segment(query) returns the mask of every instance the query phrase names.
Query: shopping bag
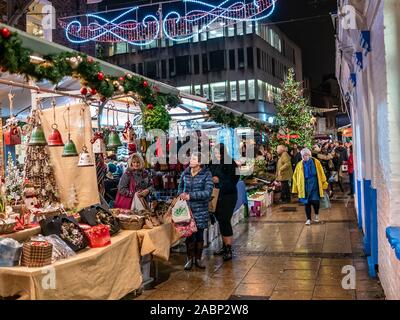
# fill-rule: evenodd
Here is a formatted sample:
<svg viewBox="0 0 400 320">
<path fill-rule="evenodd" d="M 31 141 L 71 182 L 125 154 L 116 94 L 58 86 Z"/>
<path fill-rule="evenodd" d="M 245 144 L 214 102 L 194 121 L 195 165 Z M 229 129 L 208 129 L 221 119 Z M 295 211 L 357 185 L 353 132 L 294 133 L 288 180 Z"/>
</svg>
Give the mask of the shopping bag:
<svg viewBox="0 0 400 320">
<path fill-rule="evenodd" d="M 139 196 L 138 193 L 135 193 L 132 203 L 131 208 L 131 210 L 138 211 L 150 210 L 149 209 L 149 207 L 146 201 L 143 197 Z"/>
<path fill-rule="evenodd" d="M 10 238 L 2 238 L 4 239 L 0 239 L 0 267 L 7 267 L 18 266 L 20 262 L 20 258 L 22 253 L 22 244 L 15 240 Z"/>
<path fill-rule="evenodd" d="M 343 164 L 342 166 L 341 164 L 341 171 L 344 172 L 348 172 L 348 165 L 347 164 Z"/>
<path fill-rule="evenodd" d="M 320 199 L 320 209 L 330 209 L 331 207 L 331 205 L 328 193 L 326 192 L 324 192 L 324 197 Z"/>
<path fill-rule="evenodd" d="M 329 179 L 329 183 L 331 183 L 338 182 L 339 180 L 338 172 L 337 171 L 333 171 Z"/>
<path fill-rule="evenodd" d="M 190 209 L 186 201 L 182 200 L 179 199 L 175 204 L 172 209 L 172 221 L 175 223 L 186 223 L 190 222 L 191 218 L 191 214 Z"/>
<path fill-rule="evenodd" d="M 194 233 L 198 231 L 197 226 L 194 218 L 192 217 L 188 223 L 174 223 L 174 227 L 177 232 L 181 237 L 181 238 L 185 238 L 189 237 Z"/>
<path fill-rule="evenodd" d="M 209 212 L 211 213 L 215 213 L 217 208 L 218 199 L 219 195 L 219 191 L 221 191 L 217 188 L 214 188 L 212 192 L 211 200 L 209 202 Z"/>
</svg>

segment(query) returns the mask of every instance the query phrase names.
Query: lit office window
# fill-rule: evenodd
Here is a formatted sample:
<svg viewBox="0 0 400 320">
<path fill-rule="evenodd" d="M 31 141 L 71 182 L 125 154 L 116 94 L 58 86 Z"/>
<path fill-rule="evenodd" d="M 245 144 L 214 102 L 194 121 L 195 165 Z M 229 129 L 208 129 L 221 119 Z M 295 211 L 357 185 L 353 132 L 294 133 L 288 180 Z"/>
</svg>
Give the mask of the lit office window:
<svg viewBox="0 0 400 320">
<path fill-rule="evenodd" d="M 261 81 L 262 80 L 257 80 L 258 92 L 257 94 L 258 100 L 265 100 L 265 82 Z"/>
<path fill-rule="evenodd" d="M 201 96 L 201 85 L 195 85 L 194 88 L 194 94 L 197 96 Z"/>
<path fill-rule="evenodd" d="M 177 87 L 178 90 L 185 93 L 190 94 L 191 94 L 191 86 L 183 86 L 181 87 Z"/>
<path fill-rule="evenodd" d="M 261 28 L 262 28 L 261 24 L 257 21 L 256 23 L 255 21 L 255 31 L 257 35 L 261 37 Z"/>
<path fill-rule="evenodd" d="M 120 42 L 115 45 L 115 54 L 122 54 L 127 53 L 127 43 L 125 42 Z"/>
<path fill-rule="evenodd" d="M 245 101 L 246 99 L 246 81 L 244 80 L 240 80 L 242 81 L 238 81 L 239 85 L 239 89 L 240 101 Z"/>
<path fill-rule="evenodd" d="M 226 96 L 226 82 L 217 82 L 219 83 L 214 83 L 210 84 L 211 92 L 211 100 L 215 102 L 222 102 L 227 101 Z"/>
<path fill-rule="evenodd" d="M 211 24 L 209 28 L 210 28 L 209 35 L 209 39 L 217 38 L 225 36 L 224 35 L 224 24 L 219 22 L 214 22 L 216 23 Z"/>
<path fill-rule="evenodd" d="M 199 31 L 198 26 L 193 26 L 193 42 L 198 42 L 199 40 Z"/>
<path fill-rule="evenodd" d="M 268 102 L 272 103 L 273 101 L 273 94 L 274 96 L 273 90 L 273 86 L 267 83 L 266 84 L 266 99 L 264 99 Z"/>
<path fill-rule="evenodd" d="M 247 21 L 246 24 L 246 34 L 252 34 L 253 32 L 253 25 L 252 21 Z"/>
<path fill-rule="evenodd" d="M 164 38 L 162 38 L 160 44 L 161 47 L 166 47 L 166 39 Z"/>
<path fill-rule="evenodd" d="M 231 37 L 235 35 L 235 25 L 229 25 L 228 28 L 228 37 Z"/>
<path fill-rule="evenodd" d="M 237 101 L 237 82 L 235 81 L 231 81 L 230 84 L 230 100 L 233 101 Z"/>
<path fill-rule="evenodd" d="M 203 97 L 204 97 L 210 100 L 210 95 L 209 84 L 203 84 Z"/>
<path fill-rule="evenodd" d="M 255 81 L 254 79 L 252 80 L 248 80 L 249 99 L 250 100 L 254 100 L 255 98 Z"/>
<path fill-rule="evenodd" d="M 237 28 L 237 35 L 243 35 L 244 33 L 243 26 L 243 22 L 239 22 L 236 24 Z"/>
<path fill-rule="evenodd" d="M 112 45 L 111 44 L 108 48 L 108 56 L 110 56 L 110 57 L 114 55 L 114 46 Z"/>
<path fill-rule="evenodd" d="M 206 41 L 207 39 L 207 32 L 208 31 L 204 30 L 200 33 L 200 40 L 202 41 Z"/>
</svg>

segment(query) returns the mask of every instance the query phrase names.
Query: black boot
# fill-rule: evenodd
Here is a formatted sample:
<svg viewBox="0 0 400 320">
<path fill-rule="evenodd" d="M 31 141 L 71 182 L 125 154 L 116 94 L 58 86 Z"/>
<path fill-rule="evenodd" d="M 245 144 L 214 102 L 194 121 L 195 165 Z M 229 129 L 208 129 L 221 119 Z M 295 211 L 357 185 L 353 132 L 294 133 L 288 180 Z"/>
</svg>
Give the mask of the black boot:
<svg viewBox="0 0 400 320">
<path fill-rule="evenodd" d="M 195 262 L 196 267 L 197 267 L 200 269 L 205 269 L 206 267 L 202 262 L 202 255 L 204 244 L 204 242 L 197 242 L 196 245 Z"/>
<path fill-rule="evenodd" d="M 224 261 L 228 261 L 232 259 L 232 249 L 231 245 L 226 245 L 226 250 L 224 254 L 223 255 L 223 259 Z"/>
<path fill-rule="evenodd" d="M 213 254 L 217 256 L 220 256 L 224 254 L 226 250 L 226 247 L 224 243 L 223 244 L 222 248 L 217 251 L 216 250 Z"/>
<path fill-rule="evenodd" d="M 188 242 L 190 243 L 186 243 L 187 255 L 187 261 L 184 266 L 184 269 L 187 270 L 187 271 L 192 269 L 194 261 L 195 249 L 195 245 L 197 245 L 193 242 Z"/>
</svg>

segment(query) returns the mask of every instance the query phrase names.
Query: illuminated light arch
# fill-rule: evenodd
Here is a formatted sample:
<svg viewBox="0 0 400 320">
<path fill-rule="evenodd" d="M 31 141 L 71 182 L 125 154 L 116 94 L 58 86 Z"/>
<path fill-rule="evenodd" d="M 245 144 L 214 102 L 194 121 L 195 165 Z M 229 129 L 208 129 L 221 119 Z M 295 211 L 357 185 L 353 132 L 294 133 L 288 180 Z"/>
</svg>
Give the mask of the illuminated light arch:
<svg viewBox="0 0 400 320">
<path fill-rule="evenodd" d="M 116 11 L 123 12 L 111 19 L 105 17 L 110 16 L 111 12 L 105 12 L 72 17 L 60 18 L 59 23 L 64 28 L 67 39 L 73 43 L 86 43 L 92 41 L 106 43 L 117 43 L 122 42 L 138 46 L 146 46 L 158 39 L 165 37 L 176 42 L 188 40 L 196 36 L 196 34 L 224 26 L 247 21 L 251 22 L 265 19 L 272 15 L 275 9 L 277 0 L 253 0 L 249 1 L 241 0 L 225 0 L 216 5 L 204 1 L 194 0 L 179 1 L 185 5 L 185 12 L 171 11 L 163 15 L 162 8 L 165 3 L 147 5 L 118 10 Z M 157 9 L 155 14 L 149 14 L 149 7 Z M 138 18 L 142 12 L 146 12 L 143 17 Z M 82 25 L 84 20 L 86 24 Z"/>
</svg>

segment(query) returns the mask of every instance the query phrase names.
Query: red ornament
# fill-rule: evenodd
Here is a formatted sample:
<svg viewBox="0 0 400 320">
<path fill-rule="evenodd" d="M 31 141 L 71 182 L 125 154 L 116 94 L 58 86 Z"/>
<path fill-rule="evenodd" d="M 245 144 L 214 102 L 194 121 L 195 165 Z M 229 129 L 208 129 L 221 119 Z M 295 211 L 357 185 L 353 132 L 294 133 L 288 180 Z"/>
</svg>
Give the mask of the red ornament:
<svg viewBox="0 0 400 320">
<path fill-rule="evenodd" d="M 125 79 L 122 75 L 120 78 L 119 76 L 119 81 L 124 82 L 125 80 Z"/>
<path fill-rule="evenodd" d="M 107 101 L 106 100 L 106 97 L 102 96 L 104 97 L 101 97 L 100 101 L 103 102 Z"/>
<path fill-rule="evenodd" d="M 97 90 L 95 88 L 91 88 L 90 93 L 92 95 L 96 95 L 97 94 Z"/>
<path fill-rule="evenodd" d="M 83 95 L 87 95 L 88 91 L 89 90 L 85 87 L 83 87 L 80 89 L 80 93 Z"/>
<path fill-rule="evenodd" d="M 148 82 L 147 81 L 143 81 L 143 87 L 148 87 Z"/>
<path fill-rule="evenodd" d="M 148 104 L 147 107 L 147 109 L 152 110 L 154 108 L 153 104 Z"/>
<path fill-rule="evenodd" d="M 3 28 L 2 28 L 0 32 L 2 37 L 5 39 L 8 39 L 11 35 L 11 33 L 9 29 L 5 27 Z"/>
<path fill-rule="evenodd" d="M 94 60 L 92 57 L 88 57 L 87 60 L 88 63 L 91 64 L 95 61 Z"/>
<path fill-rule="evenodd" d="M 1 67 L 0 71 L 3 72 L 7 72 L 7 68 L 5 67 Z"/>
<path fill-rule="evenodd" d="M 99 81 L 105 80 L 104 79 L 104 73 L 102 72 L 98 72 L 98 73 L 97 77 Z"/>
</svg>

